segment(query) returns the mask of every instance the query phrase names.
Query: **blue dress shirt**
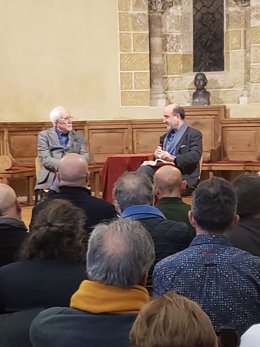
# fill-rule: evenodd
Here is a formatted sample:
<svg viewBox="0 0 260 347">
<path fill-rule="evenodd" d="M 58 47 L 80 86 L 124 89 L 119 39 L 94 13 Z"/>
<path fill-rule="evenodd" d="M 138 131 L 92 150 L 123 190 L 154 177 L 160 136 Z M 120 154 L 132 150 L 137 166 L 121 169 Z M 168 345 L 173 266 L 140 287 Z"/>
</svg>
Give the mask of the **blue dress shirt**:
<svg viewBox="0 0 260 347">
<path fill-rule="evenodd" d="M 60 144 L 64 147 L 67 147 L 69 139 L 69 133 L 64 133 L 58 129 L 56 127 L 55 131 L 56 130 L 59 140 Z"/>
</svg>

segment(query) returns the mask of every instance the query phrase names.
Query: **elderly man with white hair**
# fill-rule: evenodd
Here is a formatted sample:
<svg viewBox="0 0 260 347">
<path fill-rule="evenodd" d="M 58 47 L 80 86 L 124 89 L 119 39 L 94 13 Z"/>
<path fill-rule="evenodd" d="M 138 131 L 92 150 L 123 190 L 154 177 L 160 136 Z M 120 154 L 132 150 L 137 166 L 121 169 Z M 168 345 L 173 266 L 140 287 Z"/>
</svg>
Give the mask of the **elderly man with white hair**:
<svg viewBox="0 0 260 347">
<path fill-rule="evenodd" d="M 41 131 L 38 136 L 38 146 L 37 144 L 38 156 L 42 167 L 38 175 L 35 190 L 50 189 L 57 191 L 58 183 L 56 176 L 58 165 L 61 158 L 67 153 L 77 153 L 82 155 L 87 162 L 89 157 L 83 136 L 80 132 L 73 130 L 72 123 L 72 117 L 70 112 L 62 106 L 57 106 L 50 113 L 50 119 L 53 123 L 53 127 L 47 130 Z"/>
</svg>

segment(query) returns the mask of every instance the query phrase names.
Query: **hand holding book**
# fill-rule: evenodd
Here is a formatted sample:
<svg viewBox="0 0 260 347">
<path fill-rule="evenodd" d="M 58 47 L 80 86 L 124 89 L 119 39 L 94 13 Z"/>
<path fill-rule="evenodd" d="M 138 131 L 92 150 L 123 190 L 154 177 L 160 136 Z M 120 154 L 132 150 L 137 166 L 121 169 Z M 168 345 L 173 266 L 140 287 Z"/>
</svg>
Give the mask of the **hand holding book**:
<svg viewBox="0 0 260 347">
<path fill-rule="evenodd" d="M 140 165 L 142 166 L 146 166 L 144 165 L 159 167 L 166 165 L 170 165 L 175 166 L 174 162 L 173 161 L 169 161 L 161 159 L 160 160 L 159 158 L 155 160 L 145 161 Z"/>
</svg>

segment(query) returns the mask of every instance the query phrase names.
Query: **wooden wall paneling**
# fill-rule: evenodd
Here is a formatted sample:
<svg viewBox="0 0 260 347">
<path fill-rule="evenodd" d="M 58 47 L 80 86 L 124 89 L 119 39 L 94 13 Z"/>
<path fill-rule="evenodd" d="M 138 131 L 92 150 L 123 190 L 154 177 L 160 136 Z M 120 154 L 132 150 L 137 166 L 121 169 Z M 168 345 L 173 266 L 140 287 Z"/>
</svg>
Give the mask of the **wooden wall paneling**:
<svg viewBox="0 0 260 347">
<path fill-rule="evenodd" d="M 1 126 L 0 129 L 0 155 L 4 155 L 5 154 L 4 147 L 4 130 Z"/>
<path fill-rule="evenodd" d="M 159 138 L 166 132 L 166 128 L 161 119 L 156 120 L 152 119 L 153 120 L 149 119 L 145 120 L 140 120 L 132 121 L 132 137 L 133 143 L 132 145 L 133 149 L 133 153 L 149 153 L 149 152 L 153 153 L 159 144 Z"/>
<path fill-rule="evenodd" d="M 19 166 L 34 166 L 35 162 L 35 158 L 37 155 L 37 137 L 38 133 L 42 130 L 43 126 L 42 122 L 25 122 L 21 123 L 8 123 L 8 141 L 10 153 L 14 160 L 14 165 Z"/>
<path fill-rule="evenodd" d="M 223 125 L 222 138 L 222 160 L 260 161 L 260 120 L 238 119 L 231 119 L 233 120 L 224 121 L 222 127 Z"/>
<path fill-rule="evenodd" d="M 131 127 L 128 121 L 102 121 L 98 122 L 88 122 L 88 135 L 89 151 L 91 155 L 91 162 L 104 162 L 108 156 L 115 154 L 132 153 L 132 142 Z"/>
</svg>

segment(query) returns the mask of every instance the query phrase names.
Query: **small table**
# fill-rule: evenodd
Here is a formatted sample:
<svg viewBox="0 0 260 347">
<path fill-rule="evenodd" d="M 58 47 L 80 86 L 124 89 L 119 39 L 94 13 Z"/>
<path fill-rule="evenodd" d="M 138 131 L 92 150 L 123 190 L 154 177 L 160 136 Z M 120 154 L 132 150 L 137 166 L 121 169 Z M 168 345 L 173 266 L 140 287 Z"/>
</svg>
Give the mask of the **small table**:
<svg viewBox="0 0 260 347">
<path fill-rule="evenodd" d="M 36 175 L 35 168 L 29 167 L 20 167 L 16 166 L 18 167 L 13 167 L 2 172 L 0 172 L 0 180 L 4 183 L 9 185 L 10 180 L 15 179 L 26 178 L 27 198 L 27 204 L 30 205 L 34 205 L 33 194 L 34 196 L 34 187 L 35 179 Z"/>
<path fill-rule="evenodd" d="M 143 153 L 139 154 L 121 154 L 109 156 L 106 161 L 100 173 L 103 183 L 103 198 L 111 203 L 113 201 L 112 194 L 113 187 L 116 180 L 126 171 L 136 171 L 143 162 L 144 161 L 153 159 L 154 153 Z"/>
</svg>

